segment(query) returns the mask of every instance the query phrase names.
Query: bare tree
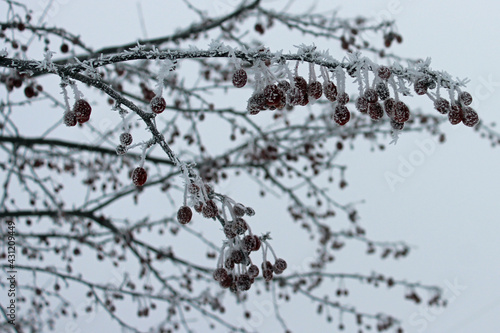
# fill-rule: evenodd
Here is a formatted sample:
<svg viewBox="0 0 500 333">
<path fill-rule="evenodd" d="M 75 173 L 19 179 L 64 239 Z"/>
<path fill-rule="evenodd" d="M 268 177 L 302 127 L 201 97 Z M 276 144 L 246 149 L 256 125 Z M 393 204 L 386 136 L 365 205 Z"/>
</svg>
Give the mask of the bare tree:
<svg viewBox="0 0 500 333">
<path fill-rule="evenodd" d="M 377 149 L 410 131 L 424 132 L 445 142 L 441 127 L 462 123 L 482 133 L 494 133 L 479 122 L 477 113 L 470 107 L 472 96 L 464 90 L 466 82 L 432 69 L 428 60 L 406 59 L 390 52 L 391 44 L 403 42 L 393 22 L 362 17 L 342 18 L 335 12 L 309 12 L 297 14 L 273 11 L 258 0 L 245 0 L 216 17 L 184 0 L 177 4 L 191 10 L 194 20 L 164 36 L 96 49 L 77 36 L 79 32 L 34 21 L 30 8 L 16 1 L 4 0 L 1 6 L 7 9 L 8 19 L 0 23 L 4 50 L 0 51 L 2 98 L 0 102 L 1 194 L 2 266 L 7 277 L 0 279 L 3 294 L 15 294 L 2 304 L 2 331 L 41 332 L 56 327 L 58 318 L 82 316 L 73 299 L 75 293 L 89 297 L 84 312 L 103 311 L 114 321 L 131 332 L 220 329 L 242 332 L 260 330 L 234 319 L 235 312 L 250 320 L 253 314 L 244 304 L 252 297 L 269 297 L 275 304 L 272 315 L 285 331 L 293 331 L 276 299 L 307 304 L 341 330 L 350 315 L 361 332 L 367 329 L 404 331 L 400 320 L 390 313 L 367 312 L 352 305 L 347 297 L 349 288 L 387 286 L 407 300 L 437 306 L 445 305 L 441 288 L 373 272 L 339 272 L 331 266 L 336 254 L 349 242 L 365 244 L 367 255 L 398 258 L 408 256 L 411 247 L 404 242 L 370 239 L 360 222 L 355 203 L 343 203 L 336 189 L 347 187 L 346 166 L 336 162 L 340 153 L 356 139 L 369 140 Z M 296 229 L 296 243 L 316 246 L 316 257 L 298 270 L 286 265 L 292 261 L 271 239 L 275 228 Z M 276 224 L 252 209 L 260 198 L 241 200 L 252 186 L 259 188 L 261 196 L 279 194 L 289 205 Z M 311 45 L 299 45 L 283 52 L 259 42 L 259 37 L 275 27 L 310 37 Z M 337 59 L 311 42 L 325 39 L 345 51 L 345 58 Z M 428 111 L 411 110 L 407 105 L 412 97 L 430 100 Z M 222 189 L 229 179 L 240 184 L 240 190 L 228 196 Z M 99 272 L 120 272 L 112 279 L 101 278 Z M 227 97 L 234 94 L 246 97 L 235 102 Z M 14 298 L 15 312 L 8 308 Z"/>
</svg>

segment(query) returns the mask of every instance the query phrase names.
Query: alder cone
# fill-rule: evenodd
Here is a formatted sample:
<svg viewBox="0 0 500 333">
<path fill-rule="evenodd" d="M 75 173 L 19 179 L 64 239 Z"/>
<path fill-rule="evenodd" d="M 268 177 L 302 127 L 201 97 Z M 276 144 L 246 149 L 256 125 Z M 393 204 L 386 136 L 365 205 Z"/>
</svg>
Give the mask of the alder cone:
<svg viewBox="0 0 500 333">
<path fill-rule="evenodd" d="M 73 110 L 75 113 L 78 123 L 82 124 L 88 121 L 90 118 L 91 113 L 92 109 L 90 105 L 86 100 L 80 99 L 76 101 L 74 105 Z"/>
<path fill-rule="evenodd" d="M 312 98 L 317 99 L 321 98 L 323 91 L 321 83 L 317 81 L 312 81 L 308 86 L 308 93 Z"/>
<path fill-rule="evenodd" d="M 147 173 L 145 169 L 141 167 L 138 167 L 134 169 L 132 173 L 132 180 L 135 186 L 142 186 L 146 183 L 147 177 Z"/>
<path fill-rule="evenodd" d="M 350 119 L 350 113 L 347 107 L 341 104 L 337 105 L 334 112 L 333 119 L 338 125 L 342 126 L 346 124 Z"/>
<path fill-rule="evenodd" d="M 462 109 L 462 120 L 463 124 L 469 127 L 472 127 L 476 125 L 479 121 L 478 114 L 473 108 L 466 106 Z"/>
<path fill-rule="evenodd" d="M 233 85 L 238 88 L 241 88 L 245 86 L 247 82 L 247 74 L 245 70 L 241 68 L 239 69 L 238 69 L 233 73 L 232 80 Z"/>
<path fill-rule="evenodd" d="M 180 224 L 186 224 L 190 222 L 192 218 L 192 211 L 190 207 L 186 206 L 182 206 L 178 211 L 177 214 L 177 218 Z"/>
</svg>

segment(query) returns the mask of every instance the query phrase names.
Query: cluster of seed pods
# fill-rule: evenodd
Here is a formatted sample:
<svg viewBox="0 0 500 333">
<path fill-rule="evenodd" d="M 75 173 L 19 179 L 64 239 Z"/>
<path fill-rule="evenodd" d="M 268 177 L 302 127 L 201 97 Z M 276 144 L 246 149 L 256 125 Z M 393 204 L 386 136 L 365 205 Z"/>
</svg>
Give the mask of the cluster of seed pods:
<svg viewBox="0 0 500 333">
<path fill-rule="evenodd" d="M 302 76 L 296 75 L 290 80 L 282 80 L 264 85 L 264 87 L 253 92 L 247 103 L 247 110 L 250 114 L 255 115 L 264 110 L 280 110 L 288 106 L 306 105 L 311 102 L 319 99 L 323 96 L 332 103 L 332 118 L 335 123 L 342 126 L 348 123 L 351 117 L 351 113 L 347 106 L 350 98 L 344 90 L 343 79 L 338 76 L 337 85 L 331 80 L 325 68 L 321 68 L 323 75 L 323 83 L 317 81 L 314 73 L 309 76 L 309 83 Z M 380 120 L 385 115 L 389 118 L 392 128 L 396 130 L 402 130 L 405 124 L 410 118 L 410 111 L 407 105 L 399 99 L 393 73 L 390 67 L 380 66 L 374 72 L 373 84 L 369 84 L 367 79 L 363 80 L 362 74 L 368 77 L 368 71 L 359 70 L 351 75 L 358 78 L 360 89 L 359 97 L 355 100 L 355 107 L 361 114 L 366 114 L 374 121 Z M 472 96 L 466 92 L 458 92 L 458 97 L 454 98 L 454 92 L 450 93 L 451 102 L 439 96 L 439 90 L 432 94 L 427 90 L 436 88 L 436 82 L 428 76 L 423 75 L 411 83 L 417 95 L 427 95 L 434 103 L 436 110 L 443 114 L 447 114 L 451 124 L 457 124 L 461 122 L 470 127 L 475 126 L 479 120 L 477 113 L 469 106 L 472 102 Z M 246 85 L 248 76 L 244 68 L 238 68 L 233 74 L 233 86 L 240 88 Z M 338 68 L 334 73 L 339 73 L 345 74 Z M 394 92 L 392 97 L 390 90 L 392 85 Z M 311 65 L 310 71 L 315 71 Z M 366 80 L 366 85 L 361 83 Z"/>
</svg>

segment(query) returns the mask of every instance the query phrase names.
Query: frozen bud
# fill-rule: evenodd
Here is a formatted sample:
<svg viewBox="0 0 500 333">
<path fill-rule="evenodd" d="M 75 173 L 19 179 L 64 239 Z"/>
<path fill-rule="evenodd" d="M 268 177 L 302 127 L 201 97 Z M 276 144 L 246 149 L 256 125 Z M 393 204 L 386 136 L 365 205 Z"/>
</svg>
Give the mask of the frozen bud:
<svg viewBox="0 0 500 333">
<path fill-rule="evenodd" d="M 254 236 L 252 235 L 248 235 L 244 237 L 242 241 L 242 248 L 247 252 L 251 252 L 256 246 L 257 241 L 256 241 Z"/>
<path fill-rule="evenodd" d="M 295 87 L 299 88 L 305 95 L 307 92 L 307 82 L 304 78 L 300 76 L 295 76 L 294 79 Z"/>
<path fill-rule="evenodd" d="M 233 85 L 238 88 L 241 88 L 246 85 L 247 81 L 247 74 L 245 70 L 241 68 L 239 69 L 238 69 L 233 73 L 232 80 Z"/>
<path fill-rule="evenodd" d="M 227 270 L 221 267 L 216 269 L 215 269 L 213 273 L 213 277 L 215 281 L 220 281 L 225 280 L 228 276 Z"/>
<path fill-rule="evenodd" d="M 255 211 L 254 209 L 250 207 L 246 207 L 245 210 L 246 215 L 250 216 L 254 216 L 255 215 Z"/>
<path fill-rule="evenodd" d="M 338 103 L 341 105 L 345 105 L 350 101 L 349 96 L 346 92 L 342 92 L 338 94 L 337 99 Z"/>
<path fill-rule="evenodd" d="M 254 238 L 256 243 L 255 244 L 254 249 L 253 247 L 252 251 L 258 251 L 260 249 L 261 245 L 261 241 L 259 237 L 255 235 L 253 235 Z"/>
<path fill-rule="evenodd" d="M 281 80 L 283 81 L 278 82 L 278 88 L 282 90 L 282 91 L 286 93 L 286 91 L 287 93 L 289 89 L 290 91 L 291 86 L 289 82 L 285 80 Z"/>
<path fill-rule="evenodd" d="M 427 93 L 427 89 L 428 87 L 427 80 L 424 78 L 420 78 L 422 79 L 418 79 L 414 84 L 414 89 L 418 96 L 419 95 L 423 95 Z"/>
<path fill-rule="evenodd" d="M 390 97 L 390 93 L 388 88 L 386 84 L 382 82 L 379 82 L 376 86 L 376 88 L 375 89 L 377 94 L 380 99 L 381 100 L 385 100 L 389 98 Z"/>
<path fill-rule="evenodd" d="M 273 270 L 271 269 L 266 269 L 264 270 L 263 271 L 263 276 L 266 282 L 268 282 L 272 280 L 273 276 Z"/>
<path fill-rule="evenodd" d="M 325 81 L 323 85 L 323 91 L 327 99 L 332 102 L 335 102 L 337 98 L 337 88 L 333 82 L 331 81 Z"/>
<path fill-rule="evenodd" d="M 75 103 L 73 109 L 75 113 L 77 120 L 80 124 L 87 122 L 90 119 L 91 111 L 92 110 L 90 105 L 87 101 L 82 99 L 78 99 Z"/>
<path fill-rule="evenodd" d="M 237 217 L 241 217 L 245 215 L 245 206 L 243 204 L 239 203 L 238 203 L 233 206 L 233 212 Z"/>
<path fill-rule="evenodd" d="M 229 270 L 233 270 L 235 265 L 235 264 L 231 257 L 229 257 L 225 259 L 225 261 L 224 266 Z"/>
<path fill-rule="evenodd" d="M 271 107 L 272 106 L 276 107 L 276 106 L 280 104 L 282 97 L 284 97 L 283 91 L 279 89 L 276 85 L 272 84 L 268 85 L 264 88 L 263 92 L 267 106 Z"/>
<path fill-rule="evenodd" d="M 177 218 L 180 224 L 186 224 L 190 222 L 192 217 L 192 212 L 190 207 L 186 206 L 182 206 L 178 211 L 177 214 Z"/>
<path fill-rule="evenodd" d="M 315 99 L 319 99 L 322 95 L 323 91 L 322 92 L 322 87 L 321 83 L 317 81 L 312 81 L 308 86 L 308 95 Z"/>
<path fill-rule="evenodd" d="M 391 123 L 391 127 L 395 130 L 399 130 L 397 131 L 403 130 L 404 126 L 404 123 L 400 123 L 396 122 L 393 120 L 391 120 L 390 125 Z"/>
<path fill-rule="evenodd" d="M 287 264 L 285 260 L 280 258 L 279 258 L 277 259 L 276 259 L 275 263 L 273 266 L 273 270 L 275 274 L 280 274 L 287 268 Z"/>
<path fill-rule="evenodd" d="M 270 270 L 274 269 L 273 268 L 273 266 L 271 262 L 269 261 L 265 261 L 263 262 L 262 262 L 261 266 L 263 270 L 269 269 Z"/>
<path fill-rule="evenodd" d="M 238 290 L 242 291 L 246 291 L 250 289 L 252 283 L 249 275 L 247 274 L 242 274 L 238 276 L 237 284 Z"/>
<path fill-rule="evenodd" d="M 242 251 L 240 250 L 233 250 L 230 255 L 231 260 L 236 264 L 242 263 L 244 259 L 244 255 Z"/>
<path fill-rule="evenodd" d="M 150 105 L 152 112 L 154 112 L 155 114 L 159 114 L 161 113 L 165 110 L 166 106 L 166 102 L 164 98 L 160 96 L 156 96 L 150 101 Z"/>
<path fill-rule="evenodd" d="M 248 269 L 248 273 L 251 278 L 256 278 L 259 274 L 259 268 L 255 265 L 252 264 Z"/>
<path fill-rule="evenodd" d="M 435 100 L 434 105 L 435 109 L 442 114 L 447 114 L 450 110 L 450 104 L 447 99 L 441 98 L 439 98 Z"/>
<path fill-rule="evenodd" d="M 384 113 L 382 107 L 380 103 L 373 103 L 369 105 L 368 113 L 371 119 L 376 121 L 381 119 L 382 118 Z"/>
<path fill-rule="evenodd" d="M 124 155 L 127 151 L 127 150 L 126 146 L 122 145 L 118 145 L 116 148 L 116 151 L 117 155 Z"/>
<path fill-rule="evenodd" d="M 205 218 L 213 218 L 217 216 L 218 214 L 218 210 L 217 206 L 213 200 L 207 200 L 205 204 L 202 208 L 202 213 Z"/>
<path fill-rule="evenodd" d="M 227 275 L 226 279 L 220 280 L 220 285 L 221 287 L 226 289 L 230 287 L 231 286 L 233 282 L 233 279 L 232 275 Z M 234 268 L 234 265 L 233 266 Z"/>
<path fill-rule="evenodd" d="M 393 119 L 394 115 L 396 101 L 392 98 L 390 98 L 384 101 L 384 108 L 387 115 L 390 119 Z"/>
<path fill-rule="evenodd" d="M 235 222 L 233 224 L 233 229 L 238 235 L 242 235 L 243 234 L 248 230 L 248 226 L 245 220 L 241 218 L 237 218 Z"/>
<path fill-rule="evenodd" d="M 371 89 L 366 89 L 363 96 L 367 99 L 368 103 L 376 103 L 378 100 L 378 98 L 376 90 L 369 88 Z"/>
<path fill-rule="evenodd" d="M 384 66 L 380 66 L 377 71 L 378 76 L 382 79 L 385 80 L 389 79 L 391 75 L 391 71 L 388 67 Z"/>
<path fill-rule="evenodd" d="M 335 109 L 333 116 L 333 120 L 339 125 L 342 126 L 344 125 L 349 121 L 350 117 L 350 113 L 348 109 L 343 105 L 338 104 Z"/>
<path fill-rule="evenodd" d="M 368 111 L 368 101 L 364 96 L 360 96 L 356 101 L 355 107 L 362 113 L 367 113 Z"/>
<path fill-rule="evenodd" d="M 410 116 L 410 112 L 408 106 L 404 103 L 401 101 L 397 101 L 394 106 L 394 118 L 393 116 L 394 121 L 398 122 L 403 123 L 409 120 Z"/>
<path fill-rule="evenodd" d="M 453 105 L 451 108 L 450 112 L 448 113 L 448 117 L 449 121 L 452 125 L 456 125 L 460 123 L 462 121 L 461 110 L 459 106 L 457 105 Z"/>
<path fill-rule="evenodd" d="M 460 101 L 465 105 L 467 105 L 467 106 L 471 104 L 473 99 L 470 93 L 463 91 L 465 92 L 461 92 L 459 96 Z"/>
<path fill-rule="evenodd" d="M 478 115 L 474 109 L 470 107 L 466 106 L 462 108 L 462 120 L 463 124 L 469 127 L 472 127 L 476 125 L 479 121 Z"/>
<path fill-rule="evenodd" d="M 77 120 L 76 113 L 73 111 L 69 111 L 64 114 L 64 116 L 63 121 L 66 126 L 71 127 L 76 126 L 77 122 Z"/>
<path fill-rule="evenodd" d="M 237 236 L 237 235 L 232 224 L 233 223 L 226 223 L 224 226 L 224 232 L 227 238 L 230 239 L 231 239 Z"/>
<path fill-rule="evenodd" d="M 196 212 L 201 213 L 202 211 L 202 209 L 204 205 L 202 201 L 198 201 L 195 205 L 194 203 L 194 208 Z"/>
<path fill-rule="evenodd" d="M 131 134 L 129 133 L 124 133 L 120 134 L 120 140 L 121 144 L 127 146 L 131 144 L 133 140 L 133 138 Z"/>
<path fill-rule="evenodd" d="M 147 173 L 145 169 L 141 167 L 138 167 L 134 169 L 132 173 L 132 180 L 135 186 L 143 186 L 145 183 L 147 179 Z"/>
</svg>

